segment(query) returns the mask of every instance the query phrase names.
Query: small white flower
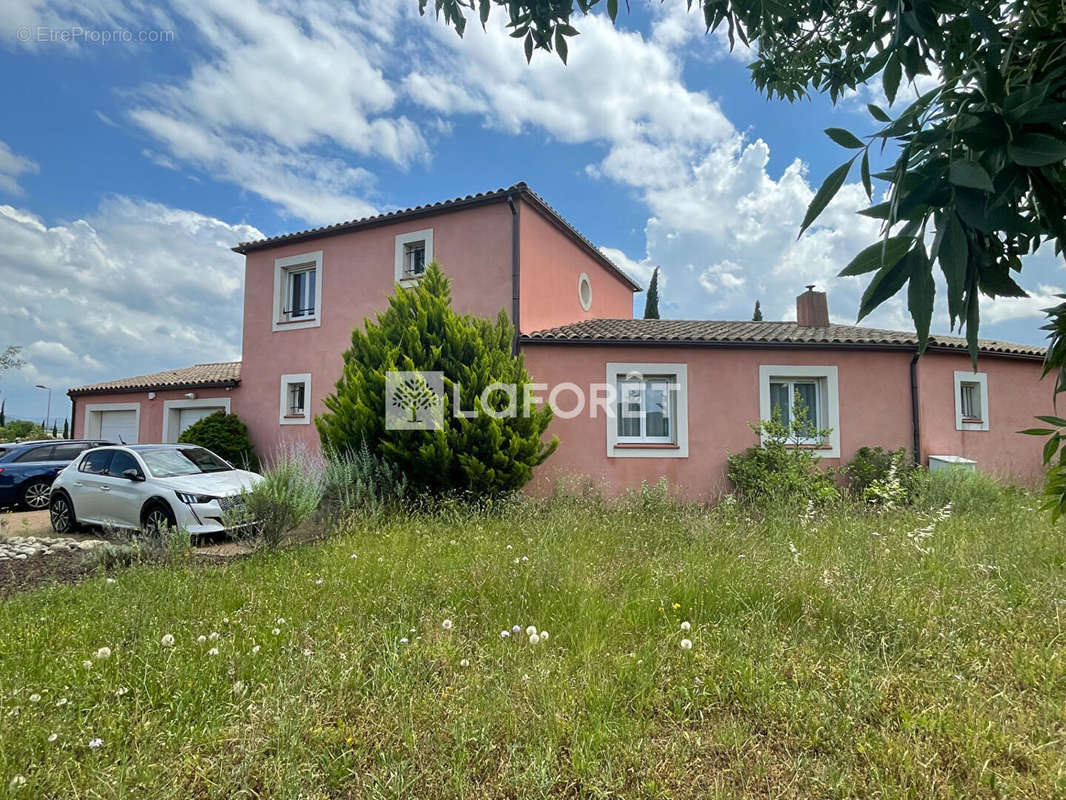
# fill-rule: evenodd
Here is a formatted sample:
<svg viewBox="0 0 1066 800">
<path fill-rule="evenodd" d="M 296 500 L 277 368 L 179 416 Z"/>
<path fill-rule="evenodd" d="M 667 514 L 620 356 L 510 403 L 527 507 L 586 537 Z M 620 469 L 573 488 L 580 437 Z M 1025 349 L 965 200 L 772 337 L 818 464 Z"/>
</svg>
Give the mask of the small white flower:
<svg viewBox="0 0 1066 800">
<path fill-rule="evenodd" d="M 416 632 L 416 628 L 410 628 L 409 631 L 409 633 L 414 633 Z"/>
<path fill-rule="evenodd" d="M 93 665 L 91 660 L 84 660 L 82 663 L 83 668 L 87 669 L 91 669 Z"/>
<path fill-rule="evenodd" d="M 469 667 L 470 663 L 469 660 L 464 658 L 460 662 L 460 666 L 464 668 Z"/>
<path fill-rule="evenodd" d="M 284 624 L 286 620 L 282 617 L 280 617 L 276 619 L 276 624 L 280 626 Z"/>
<path fill-rule="evenodd" d="M 535 633 L 529 636 L 529 642 L 531 645 L 535 645 L 539 644 L 540 640 L 540 636 Z"/>
<path fill-rule="evenodd" d="M 525 633 L 529 638 L 537 634 L 537 630 L 535 626 L 531 625 L 525 629 Z"/>
<path fill-rule="evenodd" d="M 94 656 L 98 660 L 105 660 L 110 658 L 111 654 L 111 649 L 105 646 L 98 649 Z"/>
<path fill-rule="evenodd" d="M 65 706 L 68 702 L 68 698 L 60 698 L 56 703 L 56 707 L 61 707 Z"/>
<path fill-rule="evenodd" d="M 453 626 L 453 622 L 449 619 L 445 619 L 442 623 L 442 627 L 446 630 L 451 630 Z"/>
<path fill-rule="evenodd" d="M 197 642 L 201 644 L 206 643 L 207 639 L 207 637 L 206 636 L 201 634 L 197 638 Z"/>
<path fill-rule="evenodd" d="M 356 559 L 358 558 L 358 554 L 357 553 L 353 553 L 348 557 L 351 559 Z"/>
<path fill-rule="evenodd" d="M 26 778 L 21 775 L 16 775 L 9 783 L 9 791 L 13 792 L 17 790 L 26 783 Z"/>
<path fill-rule="evenodd" d="M 546 641 L 549 639 L 549 635 L 548 631 L 544 630 L 542 630 L 539 634 L 541 640 Z"/>
<path fill-rule="evenodd" d="M 91 749 L 97 749 L 101 747 L 103 743 L 102 739 L 98 737 L 91 739 L 88 745 Z"/>
<path fill-rule="evenodd" d="M 125 686 L 121 686 L 115 691 L 116 696 L 121 697 L 127 694 L 128 690 Z"/>
<path fill-rule="evenodd" d="M 511 631 L 506 630 L 502 630 L 500 633 L 500 638 L 506 638 L 510 637 L 511 633 Z"/>
<path fill-rule="evenodd" d="M 213 647 L 208 650 L 208 655 L 214 657 L 212 656 L 216 656 L 220 653 L 219 652 L 218 648 Z"/>
<path fill-rule="evenodd" d="M 280 630 L 280 629 L 276 627 L 272 629 L 272 634 L 275 635 L 279 635 L 281 631 Z"/>
<path fill-rule="evenodd" d="M 224 617 L 222 620 L 223 624 L 229 624 L 229 620 L 230 621 L 228 617 Z"/>
<path fill-rule="evenodd" d="M 211 641 L 215 641 L 219 638 L 219 634 L 216 632 L 212 632 L 208 637 Z"/>
<path fill-rule="evenodd" d="M 680 641 L 680 647 L 684 650 L 691 650 L 693 645 L 690 639 L 685 638 Z"/>
<path fill-rule="evenodd" d="M 520 625 L 514 625 L 511 630 L 516 635 L 521 633 L 522 629 Z"/>
<path fill-rule="evenodd" d="M 172 647 L 175 642 L 174 636 L 170 634 L 167 634 L 162 637 L 161 642 L 162 647 Z"/>
<path fill-rule="evenodd" d="M 56 733 L 51 733 L 47 738 L 48 743 L 55 742 L 58 738 L 58 734 Z"/>
<path fill-rule="evenodd" d="M 252 646 L 251 653 L 254 655 L 258 654 L 261 648 L 259 645 Z"/>
<path fill-rule="evenodd" d="M 523 556 L 521 559 L 522 562 L 528 562 L 528 560 L 529 560 L 527 556 Z"/>
<path fill-rule="evenodd" d="M 316 586 L 317 585 L 321 585 L 324 583 L 324 579 L 320 578 L 315 581 Z"/>
<path fill-rule="evenodd" d="M 409 641 L 407 637 L 403 637 L 400 639 L 400 643 L 403 644 L 407 644 Z"/>
<path fill-rule="evenodd" d="M 513 549 L 512 546 L 513 545 L 508 544 L 507 546 L 506 544 L 506 549 L 509 550 Z"/>
<path fill-rule="evenodd" d="M 691 631 L 691 624 L 687 621 L 683 621 L 680 625 L 680 629 L 683 631 Z"/>
<path fill-rule="evenodd" d="M 309 657 L 312 655 L 312 651 L 310 649 L 306 648 L 302 651 L 305 657 Z"/>
<path fill-rule="evenodd" d="M 35 693 L 30 695 L 29 700 L 30 703 L 35 703 L 40 702 L 41 698 L 40 694 Z"/>
<path fill-rule="evenodd" d="M 113 584 L 117 581 L 113 578 L 109 577 L 104 580 L 108 584 Z"/>
<path fill-rule="evenodd" d="M 457 540 L 453 539 L 451 539 L 450 542 L 451 545 L 456 545 L 458 544 Z"/>
</svg>

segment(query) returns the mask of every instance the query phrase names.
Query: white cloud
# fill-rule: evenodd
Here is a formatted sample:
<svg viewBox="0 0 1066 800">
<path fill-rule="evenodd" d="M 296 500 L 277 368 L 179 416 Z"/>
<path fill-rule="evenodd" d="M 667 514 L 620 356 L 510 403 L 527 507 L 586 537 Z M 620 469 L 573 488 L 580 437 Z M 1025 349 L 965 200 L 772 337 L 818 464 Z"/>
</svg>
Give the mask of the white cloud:
<svg viewBox="0 0 1066 800">
<path fill-rule="evenodd" d="M 50 386 L 60 397 L 70 386 L 208 361 L 240 358 L 244 258 L 228 250 L 235 242 L 262 237 L 257 229 L 142 200 L 116 196 L 105 199 L 93 216 L 50 227 L 30 211 L 0 205 L 0 281 L 8 288 L 7 311 L 0 322 L 0 345 L 23 345 L 27 368 L 4 375 L 5 396 L 15 399 L 8 412 L 42 402 L 32 389 L 37 382 Z"/>
<path fill-rule="evenodd" d="M 39 170 L 38 165 L 33 161 L 25 157 L 14 154 L 6 143 L 0 140 L 0 193 L 5 193 L 13 195 L 21 195 L 23 191 L 17 180 L 22 174 L 36 174 Z"/>
</svg>

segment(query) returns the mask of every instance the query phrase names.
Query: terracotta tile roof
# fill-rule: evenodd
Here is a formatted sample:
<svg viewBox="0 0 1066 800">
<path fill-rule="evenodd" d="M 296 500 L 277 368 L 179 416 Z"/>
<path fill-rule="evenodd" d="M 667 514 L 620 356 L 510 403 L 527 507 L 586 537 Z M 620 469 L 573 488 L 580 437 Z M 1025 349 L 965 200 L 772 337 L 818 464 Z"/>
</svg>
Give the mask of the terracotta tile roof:
<svg viewBox="0 0 1066 800">
<path fill-rule="evenodd" d="M 509 196 L 522 196 L 611 271 L 628 284 L 633 291 L 641 291 L 642 287 L 599 251 L 599 249 L 541 197 L 530 189 L 523 181 L 512 186 L 362 218 L 266 238 L 250 242 L 242 242 L 231 249 L 236 252 L 244 254 L 272 247 L 365 229 L 409 219 L 414 219 L 463 208 L 503 201 Z"/>
<path fill-rule="evenodd" d="M 795 322 L 619 319 L 594 319 L 525 334 L 521 341 L 532 343 L 546 342 L 595 344 L 599 343 L 767 346 L 805 345 L 837 347 L 914 349 L 918 343 L 916 333 L 843 325 L 831 325 L 825 328 L 799 326 Z M 981 339 L 980 352 L 1023 356 L 1029 358 L 1044 357 L 1045 348 L 993 340 Z M 961 337 L 935 335 L 930 337 L 929 348 L 966 350 L 966 339 Z"/>
<path fill-rule="evenodd" d="M 96 384 L 76 387 L 69 391 L 67 395 L 76 395 L 97 393 L 216 387 L 235 386 L 240 383 L 241 362 L 223 362 L 202 364 Z"/>
</svg>

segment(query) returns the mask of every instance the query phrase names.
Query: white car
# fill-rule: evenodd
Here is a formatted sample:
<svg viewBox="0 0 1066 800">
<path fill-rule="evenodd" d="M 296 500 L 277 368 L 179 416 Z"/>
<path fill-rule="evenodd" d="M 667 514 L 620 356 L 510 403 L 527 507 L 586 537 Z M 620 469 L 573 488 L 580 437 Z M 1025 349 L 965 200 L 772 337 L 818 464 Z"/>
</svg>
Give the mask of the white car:
<svg viewBox="0 0 1066 800">
<path fill-rule="evenodd" d="M 50 518 L 53 529 L 60 534 L 70 533 L 85 524 L 154 532 L 169 526 L 187 531 L 191 536 L 225 532 L 224 512 L 232 506 L 240 494 L 263 480 L 259 474 L 238 469 L 208 450 L 194 445 L 174 444 L 101 447 L 87 451 L 59 473 L 53 484 L 50 499 Z"/>
</svg>

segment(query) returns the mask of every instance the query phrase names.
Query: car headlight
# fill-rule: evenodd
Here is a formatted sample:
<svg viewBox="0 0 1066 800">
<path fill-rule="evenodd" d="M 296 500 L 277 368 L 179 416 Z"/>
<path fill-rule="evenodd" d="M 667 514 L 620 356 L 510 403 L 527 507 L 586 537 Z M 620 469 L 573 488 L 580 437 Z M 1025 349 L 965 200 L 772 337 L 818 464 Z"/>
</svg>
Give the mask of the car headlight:
<svg viewBox="0 0 1066 800">
<path fill-rule="evenodd" d="M 204 504 L 209 503 L 217 499 L 216 497 L 208 495 L 192 494 L 175 491 L 175 494 L 180 501 L 190 505 L 195 504 Z"/>
</svg>

